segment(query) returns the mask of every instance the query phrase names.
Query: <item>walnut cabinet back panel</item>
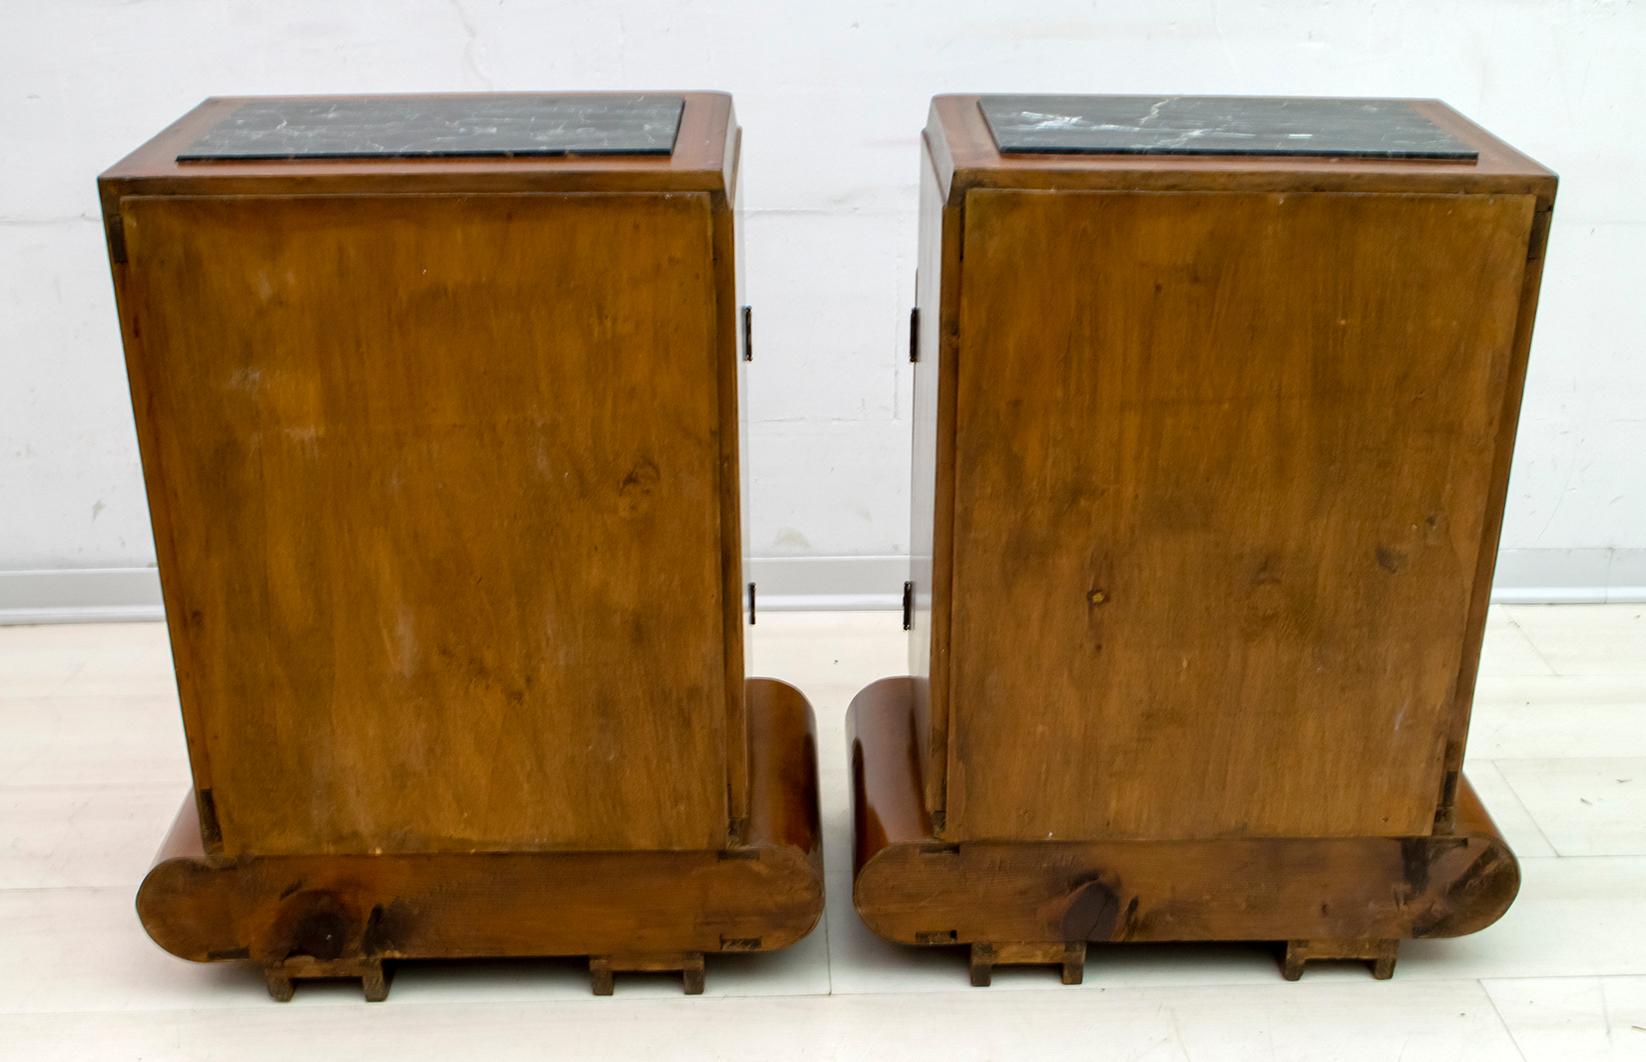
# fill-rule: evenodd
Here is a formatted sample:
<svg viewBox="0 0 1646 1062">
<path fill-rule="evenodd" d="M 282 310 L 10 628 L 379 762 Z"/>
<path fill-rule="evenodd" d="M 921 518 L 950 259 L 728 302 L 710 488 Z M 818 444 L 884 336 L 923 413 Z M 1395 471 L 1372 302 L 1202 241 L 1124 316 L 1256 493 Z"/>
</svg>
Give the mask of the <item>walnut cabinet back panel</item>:
<svg viewBox="0 0 1646 1062">
<path fill-rule="evenodd" d="M 179 660 L 203 740 L 193 749 L 197 781 L 211 791 L 225 852 L 714 846 L 726 835 L 725 742 L 712 227 L 707 195 L 491 195 L 138 197 L 123 204 L 131 319 L 153 432 L 151 468 L 167 508 Z"/>
<path fill-rule="evenodd" d="M 720 848 L 746 815 L 738 401 L 739 343 L 732 202 L 737 137 L 725 96 L 640 97 L 681 111 L 672 153 L 626 156 L 309 158 L 309 144 L 273 142 L 297 158 L 234 157 L 246 136 L 260 152 L 280 130 L 264 110 L 370 112 L 376 101 L 210 101 L 105 176 L 104 191 L 131 378 L 206 843 L 223 854 Z M 411 100 L 402 110 L 431 117 L 493 107 L 490 124 L 509 134 L 508 113 L 542 97 L 451 97 Z M 189 152 L 225 142 L 230 157 L 193 161 Z M 583 120 L 605 97 L 567 97 Z M 393 118 L 368 138 L 374 151 L 397 133 Z"/>
<path fill-rule="evenodd" d="M 912 584 L 905 589 L 911 672 L 866 686 L 848 709 L 854 819 L 854 908 L 876 934 L 908 946 L 970 946 L 972 984 L 987 985 L 997 964 L 1052 964 L 1077 983 L 1092 942 L 1285 941 L 1284 977 L 1319 959 L 1362 959 L 1390 977 L 1401 939 L 1463 935 L 1492 924 L 1516 898 L 1519 866 L 1461 768 L 1555 182 L 1551 173 L 1435 101 L 1109 96 L 941 96 L 923 134 L 913 365 Z"/>
<path fill-rule="evenodd" d="M 975 97 L 939 97 L 925 139 L 915 377 L 913 712 L 925 803 L 944 839 L 1101 840 L 1156 838 L 1407 836 L 1429 833 L 1454 800 L 1554 178 L 1437 103 L 1411 109 L 1479 157 L 1465 161 L 1001 152 Z"/>
<path fill-rule="evenodd" d="M 971 836 L 1063 838 L 1410 835 L 1432 826 L 1482 540 L 1532 209 L 1530 197 L 978 190 L 967 195 L 956 404 L 952 610 L 950 826 Z"/>
<path fill-rule="evenodd" d="M 368 1000 L 384 999 L 394 963 L 431 958 L 587 956 L 593 991 L 608 995 L 622 971 L 679 971 L 686 993 L 703 992 L 706 954 L 781 949 L 811 931 L 823 907 L 814 715 L 802 694 L 780 680 L 745 676 L 752 591 L 744 593 L 747 309 L 741 306 L 736 205 L 741 137 L 725 94 L 572 93 L 208 100 L 103 175 L 100 188 L 195 786 L 136 897 L 150 937 L 182 959 L 256 963 L 278 1001 L 308 978 L 359 978 Z"/>
</svg>

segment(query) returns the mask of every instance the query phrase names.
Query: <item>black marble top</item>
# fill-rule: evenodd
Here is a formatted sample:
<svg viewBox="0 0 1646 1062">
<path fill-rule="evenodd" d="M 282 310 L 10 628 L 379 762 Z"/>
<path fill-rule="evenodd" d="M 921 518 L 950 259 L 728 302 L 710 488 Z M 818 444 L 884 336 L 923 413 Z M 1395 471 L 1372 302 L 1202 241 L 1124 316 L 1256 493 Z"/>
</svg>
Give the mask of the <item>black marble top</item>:
<svg viewBox="0 0 1646 1062">
<path fill-rule="evenodd" d="M 294 98 L 253 99 L 238 106 L 177 157 L 178 161 L 350 158 L 467 157 L 594 155 L 671 155 L 683 108 L 682 97 L 651 95 L 515 95 Z"/>
<path fill-rule="evenodd" d="M 1401 159 L 1476 159 L 1477 152 L 1418 113 L 1409 103 L 1397 100 L 1174 96 L 995 95 L 982 97 L 979 104 L 1001 153 L 1192 155 L 1282 155 Z"/>
</svg>

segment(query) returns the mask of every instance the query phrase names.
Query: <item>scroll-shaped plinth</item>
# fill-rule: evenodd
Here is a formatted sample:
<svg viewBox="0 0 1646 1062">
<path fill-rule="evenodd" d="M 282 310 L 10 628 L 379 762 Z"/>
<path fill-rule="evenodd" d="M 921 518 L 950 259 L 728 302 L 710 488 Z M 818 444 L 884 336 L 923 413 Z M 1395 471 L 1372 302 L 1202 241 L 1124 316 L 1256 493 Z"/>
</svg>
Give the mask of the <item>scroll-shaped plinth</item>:
<svg viewBox="0 0 1646 1062">
<path fill-rule="evenodd" d="M 196 961 L 248 959 L 270 972 L 271 986 L 294 977 L 359 976 L 370 985 L 388 959 L 598 955 L 608 970 L 655 968 L 655 955 L 682 955 L 681 969 L 701 968 L 701 953 L 772 950 L 792 944 L 814 928 L 823 905 L 814 723 L 811 708 L 799 690 L 772 679 L 750 679 L 747 684 L 751 758 L 751 815 L 742 842 L 719 850 L 577 852 L 568 851 L 254 857 L 220 864 L 204 854 L 193 800 L 186 802 L 138 897 L 138 911 L 151 938 L 173 954 Z"/>
<path fill-rule="evenodd" d="M 924 810 L 911 715 L 915 679 L 889 677 L 867 687 L 854 700 L 848 713 L 855 825 L 854 904 L 867 925 L 886 940 L 912 945 L 1183 941 L 1311 941 L 1316 957 L 1329 957 L 1328 941 L 1367 941 L 1367 959 L 1377 959 L 1391 940 L 1464 935 L 1487 927 L 1504 913 L 1520 888 L 1518 863 L 1466 780 L 1460 786 L 1455 827 L 1447 832 L 1415 837 L 1234 838 L 1124 841 L 979 841 L 939 837 Z"/>
</svg>

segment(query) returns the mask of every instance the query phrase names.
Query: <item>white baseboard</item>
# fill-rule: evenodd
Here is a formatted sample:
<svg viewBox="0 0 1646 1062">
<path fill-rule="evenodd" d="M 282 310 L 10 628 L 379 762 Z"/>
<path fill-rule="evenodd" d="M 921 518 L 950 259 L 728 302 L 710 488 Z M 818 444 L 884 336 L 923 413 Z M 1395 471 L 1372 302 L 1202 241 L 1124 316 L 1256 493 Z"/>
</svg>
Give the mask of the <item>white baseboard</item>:
<svg viewBox="0 0 1646 1062">
<path fill-rule="evenodd" d="M 1646 603 L 1646 548 L 1596 548 L 1572 549 L 1505 548 L 1498 553 L 1492 600 L 1507 604 Z"/>
<path fill-rule="evenodd" d="M 0 571 L 0 625 L 159 620 L 164 617 L 158 574 L 154 567 L 63 569 Z"/>
<path fill-rule="evenodd" d="M 0 571 L 0 625 L 111 621 L 144 621 L 164 618 L 158 578 L 154 567 Z M 1499 556 L 1493 600 L 1504 604 L 1546 604 L 1646 602 L 1646 549 L 1504 549 Z M 901 607 L 902 584 L 908 576 L 908 558 L 895 555 L 872 556 L 776 557 L 754 558 L 746 576 L 757 584 L 758 608 L 772 611 L 895 610 Z"/>
<path fill-rule="evenodd" d="M 909 575 L 909 558 L 901 555 L 874 556 L 760 557 L 751 559 L 746 577 L 757 584 L 757 608 L 775 611 L 896 610 L 902 608 L 902 588 Z"/>
</svg>

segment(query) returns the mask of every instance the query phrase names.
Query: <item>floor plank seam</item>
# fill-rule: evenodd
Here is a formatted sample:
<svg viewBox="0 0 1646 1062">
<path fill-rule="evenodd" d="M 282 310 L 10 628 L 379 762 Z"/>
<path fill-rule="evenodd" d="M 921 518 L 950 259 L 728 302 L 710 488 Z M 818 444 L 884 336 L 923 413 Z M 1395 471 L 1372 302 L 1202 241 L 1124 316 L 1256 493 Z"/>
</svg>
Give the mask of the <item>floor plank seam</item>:
<svg viewBox="0 0 1646 1062">
<path fill-rule="evenodd" d="M 1504 1031 L 1517 1053 L 1522 1062 L 1530 1062 L 1524 1049 L 1515 1035 L 1514 1030 L 1501 1011 L 1483 979 L 1476 979 L 1479 986 L 1500 1026 Z"/>
<path fill-rule="evenodd" d="M 1543 826 L 1532 812 L 1506 772 L 1497 766 L 1497 761 L 1489 761 L 1495 773 L 1531 824 L 1544 844 L 1555 854 L 1554 858 L 1566 858 L 1565 854 L 1552 842 Z M 1519 858 L 1551 858 L 1542 856 Z"/>
</svg>

